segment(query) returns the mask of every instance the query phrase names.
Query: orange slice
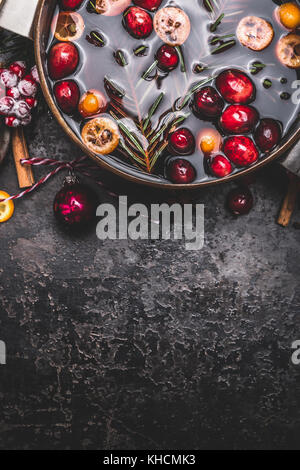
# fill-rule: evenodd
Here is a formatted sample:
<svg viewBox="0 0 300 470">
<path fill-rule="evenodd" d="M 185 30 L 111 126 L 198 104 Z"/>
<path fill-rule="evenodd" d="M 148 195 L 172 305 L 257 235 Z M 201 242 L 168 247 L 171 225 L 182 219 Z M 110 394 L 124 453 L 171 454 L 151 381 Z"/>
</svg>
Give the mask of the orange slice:
<svg viewBox="0 0 300 470">
<path fill-rule="evenodd" d="M 57 40 L 62 41 L 74 41 L 78 39 L 82 36 L 85 26 L 84 20 L 80 14 L 75 12 L 61 12 L 55 18 L 53 23 L 54 25 L 54 34 Z"/>
<path fill-rule="evenodd" d="M 110 153 L 114 151 L 118 145 L 120 140 L 120 135 L 118 126 L 110 117 L 101 116 L 91 120 L 83 126 L 82 133 L 81 133 L 83 141 L 88 148 L 95 153 L 105 155 Z"/>
<path fill-rule="evenodd" d="M 11 218 L 14 212 L 14 204 L 12 200 L 11 200 L 7 202 L 0 202 L 0 223 L 5 222 Z M 9 194 L 4 191 L 0 191 L 0 201 L 4 199 L 10 198 Z"/>
</svg>

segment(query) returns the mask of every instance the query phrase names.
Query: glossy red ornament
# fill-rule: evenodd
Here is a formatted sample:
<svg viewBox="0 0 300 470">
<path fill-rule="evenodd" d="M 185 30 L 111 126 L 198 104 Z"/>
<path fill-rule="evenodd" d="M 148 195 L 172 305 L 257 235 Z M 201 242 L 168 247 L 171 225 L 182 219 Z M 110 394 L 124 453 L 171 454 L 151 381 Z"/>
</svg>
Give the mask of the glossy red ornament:
<svg viewBox="0 0 300 470">
<path fill-rule="evenodd" d="M 228 159 L 224 156 L 220 154 L 213 157 L 210 164 L 210 168 L 213 175 L 219 178 L 222 178 L 227 176 L 232 173 L 233 169 L 232 165 Z"/>
<path fill-rule="evenodd" d="M 193 153 L 195 149 L 195 139 L 193 135 L 189 129 L 185 128 L 180 128 L 171 134 L 169 141 L 170 146 L 170 150 L 174 153 L 181 155 L 187 155 Z"/>
<path fill-rule="evenodd" d="M 75 45 L 70 42 L 59 42 L 52 47 L 49 54 L 48 61 L 48 68 L 50 76 L 53 80 L 58 80 L 64 78 L 69 75 L 73 73 L 76 69 L 78 65 L 79 61 L 79 54 L 77 49 Z"/>
<path fill-rule="evenodd" d="M 178 184 L 187 184 L 191 183 L 195 180 L 196 176 L 196 172 L 194 168 L 188 160 L 182 159 L 173 160 L 170 164 L 169 169 L 169 177 L 173 183 Z"/>
<path fill-rule="evenodd" d="M 224 106 L 224 102 L 222 98 L 219 94 L 213 87 L 208 86 L 204 87 L 195 93 L 194 99 L 194 103 L 193 107 L 196 114 L 202 117 L 213 118 L 220 116 L 223 110 Z"/>
<path fill-rule="evenodd" d="M 217 77 L 216 81 L 216 85 L 218 90 L 225 100 L 230 103 L 239 104 L 248 104 L 255 99 L 256 91 L 255 86 L 251 80 L 244 72 L 234 69 L 229 69 L 224 71 Z"/>
<path fill-rule="evenodd" d="M 74 229 L 82 228 L 89 224 L 95 219 L 97 206 L 98 206 L 98 196 L 87 186 L 80 183 L 76 177 L 72 176 L 69 176 L 65 179 L 63 188 L 58 192 L 54 200 L 54 206 L 53 204 L 54 213 L 57 219 L 66 226 Z"/>
<path fill-rule="evenodd" d="M 125 28 L 131 36 L 137 39 L 141 39 L 146 38 L 152 33 L 153 29 L 153 23 L 151 15 L 146 11 L 138 7 L 129 7 L 125 12 L 123 17 L 124 19 Z"/>
<path fill-rule="evenodd" d="M 251 191 L 246 187 L 240 187 L 232 190 L 229 194 L 227 198 L 227 206 L 231 212 L 235 215 L 245 215 L 249 213 L 252 209 L 254 200 Z"/>
<path fill-rule="evenodd" d="M 242 105 L 229 105 L 223 113 L 220 119 L 220 125 L 224 132 L 230 134 L 243 134 L 250 133 L 255 127 L 258 122 L 259 118 L 258 112 L 252 106 Z"/>
<path fill-rule="evenodd" d="M 282 133 L 281 127 L 279 123 L 275 120 L 270 118 L 266 118 L 261 120 L 261 121 L 255 132 L 254 137 L 256 143 L 262 152 L 267 152 L 273 149 L 277 145 L 278 145 L 281 139 Z"/>
<path fill-rule="evenodd" d="M 223 148 L 225 155 L 236 165 L 241 167 L 245 167 L 250 165 L 257 161 L 259 154 L 258 150 L 255 145 L 251 138 L 244 136 L 233 136 L 226 139 Z"/>
<path fill-rule="evenodd" d="M 157 10 L 160 6 L 162 2 L 162 0 L 133 0 L 133 3 L 138 6 L 152 12 Z"/>
<path fill-rule="evenodd" d="M 54 89 L 54 94 L 57 102 L 60 108 L 64 113 L 69 114 L 74 113 L 77 109 L 80 97 L 80 93 L 79 88 L 76 82 L 72 80 L 65 80 L 55 84 Z"/>
<path fill-rule="evenodd" d="M 179 58 L 176 50 L 174 47 L 167 45 L 162 45 L 158 50 L 156 54 L 156 58 L 158 62 L 158 67 L 163 70 L 165 71 L 169 71 L 173 70 L 177 67 L 179 62 Z"/>
</svg>

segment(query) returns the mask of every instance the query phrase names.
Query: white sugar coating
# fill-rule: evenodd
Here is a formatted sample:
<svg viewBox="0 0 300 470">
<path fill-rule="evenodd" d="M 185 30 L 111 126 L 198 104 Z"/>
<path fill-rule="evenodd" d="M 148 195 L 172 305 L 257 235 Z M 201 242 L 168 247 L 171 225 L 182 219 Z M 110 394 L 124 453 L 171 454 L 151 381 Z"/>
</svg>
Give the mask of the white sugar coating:
<svg viewBox="0 0 300 470">
<path fill-rule="evenodd" d="M 30 113 L 29 115 L 24 118 L 21 120 L 21 124 L 22 126 L 26 126 L 29 125 L 32 119 L 32 117 Z"/>
<path fill-rule="evenodd" d="M 20 92 L 18 88 L 19 87 L 11 87 L 13 88 L 9 88 L 9 90 L 7 92 L 8 96 L 9 96 L 16 100 L 20 98 Z"/>
<path fill-rule="evenodd" d="M 0 114 L 7 116 L 9 115 L 15 104 L 15 100 L 13 98 L 5 96 L 0 99 Z"/>
<path fill-rule="evenodd" d="M 37 87 L 36 83 L 32 80 L 25 78 L 19 82 L 18 87 L 19 90 L 22 95 L 28 97 L 33 97 L 36 95 L 37 91 Z"/>
<path fill-rule="evenodd" d="M 34 80 L 38 83 L 40 83 L 39 75 L 38 72 L 37 67 L 36 65 L 31 68 L 31 75 Z"/>
<path fill-rule="evenodd" d="M 16 74 L 13 73 L 8 70 L 4 70 L 0 75 L 0 80 L 3 85 L 8 88 L 11 88 L 16 86 L 18 82 L 18 78 Z"/>
<path fill-rule="evenodd" d="M 10 67 L 18 66 L 20 69 L 20 71 L 18 73 L 18 77 L 21 78 L 25 75 L 26 69 L 26 63 L 23 61 L 16 61 L 12 63 Z"/>
<path fill-rule="evenodd" d="M 16 102 L 12 110 L 12 114 L 14 114 L 17 118 L 22 119 L 26 118 L 30 113 L 30 108 L 27 103 L 23 100 Z"/>
</svg>

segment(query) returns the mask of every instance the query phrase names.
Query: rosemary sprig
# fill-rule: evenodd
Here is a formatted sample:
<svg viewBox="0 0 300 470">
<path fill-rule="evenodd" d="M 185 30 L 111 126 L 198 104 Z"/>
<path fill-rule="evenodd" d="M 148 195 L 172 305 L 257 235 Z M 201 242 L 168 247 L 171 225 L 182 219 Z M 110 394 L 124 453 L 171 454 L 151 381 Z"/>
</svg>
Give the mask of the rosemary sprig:
<svg viewBox="0 0 300 470">
<path fill-rule="evenodd" d="M 222 52 L 222 51 L 230 48 L 237 44 L 235 40 L 230 40 L 232 41 L 227 41 L 222 44 L 216 48 L 211 51 L 212 56 L 213 55 Z"/>
<path fill-rule="evenodd" d="M 217 19 L 210 27 L 210 30 L 211 32 L 215 32 L 225 16 L 225 15 L 223 12 Z"/>
<path fill-rule="evenodd" d="M 147 128 L 152 117 L 158 108 L 160 104 L 164 97 L 164 93 L 161 93 L 155 101 L 150 108 L 147 116 L 144 123 L 143 127 L 143 131 L 145 131 Z"/>
<path fill-rule="evenodd" d="M 158 62 L 156 59 L 149 68 L 143 73 L 142 78 L 142 79 L 146 80 L 156 67 L 158 63 Z"/>
<path fill-rule="evenodd" d="M 182 50 L 183 49 L 179 46 L 175 46 L 175 48 L 179 57 L 180 64 L 181 68 L 181 72 L 185 73 L 186 72 L 186 68 L 184 56 Z"/>
<path fill-rule="evenodd" d="M 175 109 L 178 111 L 182 110 L 188 103 L 189 101 L 196 92 L 203 86 L 211 81 L 216 77 L 212 76 L 194 85 L 187 93 L 183 98 L 178 98 L 180 99 L 176 101 L 175 105 Z"/>
</svg>

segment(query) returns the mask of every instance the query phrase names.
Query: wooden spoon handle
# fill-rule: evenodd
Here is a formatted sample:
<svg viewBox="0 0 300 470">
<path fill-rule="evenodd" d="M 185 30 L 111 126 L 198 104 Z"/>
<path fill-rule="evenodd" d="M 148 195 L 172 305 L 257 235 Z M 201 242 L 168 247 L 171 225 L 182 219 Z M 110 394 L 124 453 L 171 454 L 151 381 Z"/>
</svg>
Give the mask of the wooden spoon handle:
<svg viewBox="0 0 300 470">
<path fill-rule="evenodd" d="M 22 127 L 18 127 L 13 130 L 12 143 L 13 152 L 17 174 L 20 189 L 21 188 L 26 188 L 32 186 L 34 183 L 34 178 L 33 174 L 32 167 L 28 165 L 22 165 L 21 162 L 22 159 L 28 159 L 29 157 L 28 149 L 23 129 Z"/>
<path fill-rule="evenodd" d="M 288 191 L 284 200 L 280 213 L 278 220 L 278 224 L 284 227 L 288 226 L 295 208 L 297 197 L 300 187 L 299 179 L 297 177 L 291 176 L 289 182 Z"/>
</svg>

